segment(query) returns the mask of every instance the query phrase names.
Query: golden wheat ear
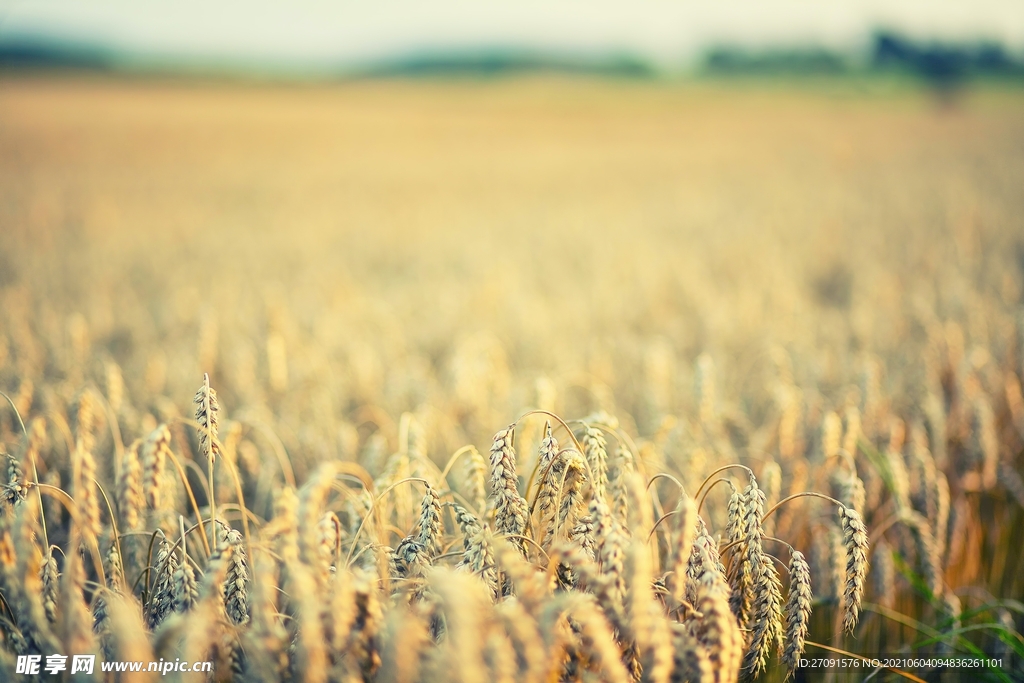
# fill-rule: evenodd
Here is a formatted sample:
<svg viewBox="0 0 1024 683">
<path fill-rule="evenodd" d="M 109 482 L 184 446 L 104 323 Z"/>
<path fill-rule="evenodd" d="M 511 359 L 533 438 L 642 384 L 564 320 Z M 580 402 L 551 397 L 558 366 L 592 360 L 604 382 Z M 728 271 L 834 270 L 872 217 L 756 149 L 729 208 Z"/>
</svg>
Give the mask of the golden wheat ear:
<svg viewBox="0 0 1024 683">
<path fill-rule="evenodd" d="M 847 558 L 846 575 L 843 603 L 844 607 L 843 620 L 843 628 L 848 633 L 853 633 L 856 627 L 868 568 L 868 558 L 869 544 L 867 530 L 859 513 L 855 510 L 840 505 L 839 512 Z"/>
</svg>

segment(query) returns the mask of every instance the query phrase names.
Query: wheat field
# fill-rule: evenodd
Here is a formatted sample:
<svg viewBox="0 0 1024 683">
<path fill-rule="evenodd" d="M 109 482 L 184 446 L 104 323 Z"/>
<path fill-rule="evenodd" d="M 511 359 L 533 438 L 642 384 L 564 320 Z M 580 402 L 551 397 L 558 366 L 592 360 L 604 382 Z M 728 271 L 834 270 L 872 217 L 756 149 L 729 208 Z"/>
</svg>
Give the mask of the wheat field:
<svg viewBox="0 0 1024 683">
<path fill-rule="evenodd" d="M 806 83 L 676 82 L 542 78 L 272 84 L 25 74 L 0 78 L 0 679 L 52 681 L 422 682 L 1024 680 L 1024 192 L 1024 91 L 987 85 L 944 107 L 908 84 L 868 81 Z M 26 655 L 90 654 L 102 661 L 213 661 L 210 673 L 33 674 L 18 670 Z M 875 659 L 954 656 L 990 662 L 977 668 L 900 665 Z M 821 669 L 809 662 L 830 656 L 856 661 L 859 668 Z"/>
</svg>

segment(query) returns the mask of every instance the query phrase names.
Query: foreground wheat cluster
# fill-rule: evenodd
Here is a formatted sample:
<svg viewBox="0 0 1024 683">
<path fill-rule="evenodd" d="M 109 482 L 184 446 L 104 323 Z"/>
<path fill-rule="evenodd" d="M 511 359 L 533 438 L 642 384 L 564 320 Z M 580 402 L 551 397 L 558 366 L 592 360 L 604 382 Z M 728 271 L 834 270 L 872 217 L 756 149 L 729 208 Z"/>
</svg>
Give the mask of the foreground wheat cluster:
<svg viewBox="0 0 1024 683">
<path fill-rule="evenodd" d="M 1022 264 L 1024 97 L 1000 90 L 941 114 L 912 94 L 833 96 L 696 89 L 639 83 L 350 84 L 320 88 L 205 87 L 178 83 L 37 81 L 29 77 L 0 86 L 0 626 L 0 681 L 97 681 L 100 661 L 212 661 L 212 680 L 252 683 L 664 681 L 897 681 L 1024 680 L 1024 396 L 1024 270 Z M 888 655 L 999 657 L 1001 667 L 956 671 L 827 671 L 799 665 L 800 659 Z M 96 675 L 18 675 L 18 656 L 90 653 L 97 656 Z M 109 676 L 114 681 L 204 681 L 207 673 L 141 671 Z"/>
<path fill-rule="evenodd" d="M 993 408 L 978 389 L 959 415 L 934 402 L 910 429 L 890 415 L 886 445 L 874 449 L 857 406 L 825 414 L 814 446 L 826 476 L 814 476 L 797 453 L 797 440 L 810 436 L 792 412 L 781 411 L 770 447 L 752 468 L 733 461 L 726 423 L 713 412 L 713 362 L 705 355 L 699 360 L 701 412 L 692 426 L 701 480 L 662 472 L 654 440 L 638 444 L 611 414 L 599 413 L 568 422 L 547 410 L 533 409 L 495 434 L 486 457 L 470 444 L 457 450 L 441 467 L 429 458 L 423 430 L 411 413 L 400 418 L 397 451 L 385 457 L 383 439 L 369 440 L 365 463 L 325 460 L 299 486 L 286 456 L 259 463 L 245 434 L 258 426 L 226 419 L 207 374 L 194 398 L 194 415 L 152 426 L 152 415 L 138 422 L 139 436 L 121 432 L 128 412 L 116 367 L 108 366 L 106 393 L 84 387 L 67 406 L 51 405 L 37 414 L 26 390 L 11 400 L 24 433 L 6 458 L 0 587 L 3 595 L 3 666 L 12 678 L 15 655 L 96 652 L 105 660 L 213 660 L 218 681 L 489 680 L 728 681 L 759 676 L 775 667 L 793 674 L 805 652 L 814 605 L 830 604 L 837 633 L 856 634 L 873 554 L 874 598 L 881 606 L 897 600 L 893 549 L 953 632 L 962 606 L 947 584 L 948 567 L 967 563 L 971 512 L 968 494 L 1003 488 L 1024 505 L 1020 476 L 999 455 Z M 951 509 L 951 483 L 932 455 L 958 418 L 965 464 L 955 484 L 960 493 Z M 1006 404 L 1018 426 L 1024 413 L 1017 376 L 1007 374 Z M 863 406 L 875 425 L 884 411 L 870 399 Z M 862 511 L 871 510 L 873 549 Z M 803 490 L 814 482 L 827 492 Z"/>
</svg>

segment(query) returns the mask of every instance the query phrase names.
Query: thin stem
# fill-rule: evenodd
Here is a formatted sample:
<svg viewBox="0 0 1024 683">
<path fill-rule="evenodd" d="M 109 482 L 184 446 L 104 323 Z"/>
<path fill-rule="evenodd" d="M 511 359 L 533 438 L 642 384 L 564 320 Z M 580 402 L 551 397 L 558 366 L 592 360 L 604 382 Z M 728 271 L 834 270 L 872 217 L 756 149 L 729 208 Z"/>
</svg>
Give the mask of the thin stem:
<svg viewBox="0 0 1024 683">
<path fill-rule="evenodd" d="M 25 436 L 28 437 L 28 433 L 24 423 L 21 417 L 16 405 L 12 399 L 4 392 L 0 392 L 0 393 L 8 402 L 11 406 L 18 420 L 20 426 Z"/>
<path fill-rule="evenodd" d="M 685 488 L 679 480 L 671 474 L 662 472 L 664 473 L 656 473 L 648 482 L 645 491 L 650 489 L 650 487 L 654 482 L 660 478 L 668 479 L 669 480 L 676 484 L 680 491 L 681 495 L 685 495 Z"/>
<path fill-rule="evenodd" d="M 470 452 L 475 449 L 475 446 L 471 445 L 466 445 L 458 449 L 449 459 L 441 473 L 441 480 L 446 482 L 446 478 L 452 468 L 459 457 L 465 453 Z"/>
<path fill-rule="evenodd" d="M 110 517 L 114 543 L 116 544 L 118 556 L 122 559 L 122 581 L 124 581 L 123 570 L 123 555 L 120 543 L 120 539 L 115 517 L 111 503 L 104 489 L 97 480 L 93 478 L 93 483 L 104 499 Z"/>
<path fill-rule="evenodd" d="M 212 554 L 206 536 L 205 527 L 203 523 L 203 518 L 191 487 L 188 483 L 186 474 L 177 458 L 169 448 L 167 454 L 176 468 L 187 492 L 193 507 L 199 525 L 202 530 L 202 538 L 204 547 L 208 556 Z"/>
<path fill-rule="evenodd" d="M 736 468 L 745 470 L 752 481 L 755 477 L 753 472 L 750 468 L 740 464 L 730 464 L 717 468 L 708 475 L 697 490 L 694 498 L 699 498 L 701 492 L 716 474 L 726 470 Z"/>
<path fill-rule="evenodd" d="M 387 494 L 399 485 L 410 482 L 419 482 L 424 484 L 429 487 L 429 482 L 423 478 L 417 477 L 410 477 L 399 480 L 388 487 L 377 496 L 375 496 L 367 513 L 362 519 L 352 539 L 349 552 L 346 558 L 346 566 L 350 566 L 354 549 L 367 520 L 374 512 L 377 505 Z"/>
<path fill-rule="evenodd" d="M 552 412 L 541 409 L 532 409 L 520 416 L 512 425 L 516 426 L 527 417 L 536 414 L 541 414 L 546 415 L 557 421 L 567 432 L 579 452 L 583 454 L 583 448 L 565 421 L 560 417 Z"/>
<path fill-rule="evenodd" d="M 762 520 L 766 519 L 779 508 L 782 504 L 795 499 L 803 497 L 814 497 L 826 500 L 836 505 L 841 508 L 846 509 L 847 506 L 841 502 L 829 496 L 820 493 L 807 491 L 791 495 L 775 504 L 763 515 Z"/>
<path fill-rule="evenodd" d="M 659 518 L 654 524 L 647 538 L 647 542 L 649 543 L 654 534 L 661 522 L 665 520 L 673 515 L 677 514 L 680 510 L 673 510 L 667 513 L 666 513 Z"/>
<path fill-rule="evenodd" d="M 719 478 L 712 483 L 703 494 L 698 501 L 697 506 L 697 512 L 699 516 L 704 501 L 714 486 L 720 483 L 727 483 L 734 492 L 736 491 L 735 487 L 730 480 L 723 478 Z"/>
<path fill-rule="evenodd" d="M 533 539 L 527 536 L 518 534 L 503 534 L 505 538 L 517 539 L 526 541 L 539 550 L 545 559 L 545 564 L 549 564 L 549 554 Z"/>
</svg>

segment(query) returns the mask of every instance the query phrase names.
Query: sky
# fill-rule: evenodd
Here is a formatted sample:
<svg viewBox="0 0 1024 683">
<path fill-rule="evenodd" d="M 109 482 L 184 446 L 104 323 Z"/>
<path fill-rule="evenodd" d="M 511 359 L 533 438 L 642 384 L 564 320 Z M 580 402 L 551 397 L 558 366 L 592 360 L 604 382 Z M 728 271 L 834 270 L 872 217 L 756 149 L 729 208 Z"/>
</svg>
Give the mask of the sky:
<svg viewBox="0 0 1024 683">
<path fill-rule="evenodd" d="M 710 46 L 728 44 L 753 48 L 802 45 L 827 47 L 853 53 L 865 46 L 874 28 L 887 27 L 925 40 L 993 39 L 1017 53 L 1024 53 L 1024 0 L 725 0 L 699 3 L 687 0 L 365 0 L 278 0 L 0 0 L 0 44 L 37 37 L 89 44 L 138 58 L 306 66 L 355 66 L 427 52 L 456 52 L 498 48 L 527 50 L 568 56 L 633 55 L 666 68 L 691 62 Z"/>
</svg>

